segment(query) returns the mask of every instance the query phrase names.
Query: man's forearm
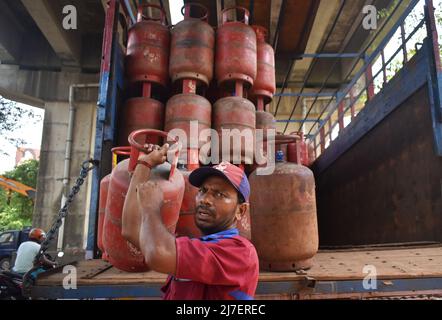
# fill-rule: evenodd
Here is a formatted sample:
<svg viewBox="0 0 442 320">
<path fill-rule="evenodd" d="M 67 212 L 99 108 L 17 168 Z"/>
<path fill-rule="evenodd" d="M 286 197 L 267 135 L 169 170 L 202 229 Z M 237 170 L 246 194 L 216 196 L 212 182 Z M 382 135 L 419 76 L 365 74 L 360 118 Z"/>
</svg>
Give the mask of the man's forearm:
<svg viewBox="0 0 442 320">
<path fill-rule="evenodd" d="M 159 272 L 174 274 L 176 266 L 176 248 L 175 237 L 169 232 L 164 224 L 163 224 L 161 216 L 161 208 L 152 208 L 151 210 L 145 209 L 141 212 L 142 218 L 140 237 L 140 248 L 147 262 L 152 269 Z"/>
</svg>

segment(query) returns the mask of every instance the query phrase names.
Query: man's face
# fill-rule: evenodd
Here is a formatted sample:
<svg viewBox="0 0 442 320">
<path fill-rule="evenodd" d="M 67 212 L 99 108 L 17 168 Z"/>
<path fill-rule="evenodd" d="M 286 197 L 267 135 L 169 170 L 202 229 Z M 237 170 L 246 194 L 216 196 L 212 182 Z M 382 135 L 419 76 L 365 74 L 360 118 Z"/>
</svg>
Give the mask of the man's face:
<svg viewBox="0 0 442 320">
<path fill-rule="evenodd" d="M 217 176 L 214 176 L 207 178 L 201 186 L 196 197 L 196 206 L 195 223 L 198 228 L 206 235 L 218 232 L 236 227 L 237 220 L 241 218 L 247 208 L 247 204 L 239 204 L 237 191 L 225 178 Z"/>
</svg>

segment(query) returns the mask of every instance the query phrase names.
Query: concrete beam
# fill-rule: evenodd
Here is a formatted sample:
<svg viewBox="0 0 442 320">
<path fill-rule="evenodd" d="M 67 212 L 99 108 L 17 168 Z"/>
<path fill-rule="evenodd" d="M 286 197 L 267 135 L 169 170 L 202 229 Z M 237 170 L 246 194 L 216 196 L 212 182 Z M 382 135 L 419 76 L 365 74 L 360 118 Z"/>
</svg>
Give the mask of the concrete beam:
<svg viewBox="0 0 442 320">
<path fill-rule="evenodd" d="M 0 2 L 0 63 L 18 63 L 20 59 L 21 53 L 21 46 L 23 37 L 25 30 L 21 24 L 17 20 L 5 2 Z"/>
<path fill-rule="evenodd" d="M 62 7 L 59 1 L 49 0 L 21 0 L 23 4 L 42 32 L 56 53 L 60 58 L 64 65 L 73 66 L 79 66 L 81 59 L 81 38 L 78 30 L 65 30 L 62 25 L 63 18 Z"/>
<path fill-rule="evenodd" d="M 45 70 L 60 70 L 63 66 L 62 60 L 59 57 L 54 51 L 44 36 L 37 27 L 34 27 L 27 31 L 23 43 L 21 47 L 20 68 L 22 69 Z"/>
<path fill-rule="evenodd" d="M 43 100 L 36 98 L 30 96 L 25 94 L 14 92 L 12 92 L 0 87 L 0 96 L 1 96 L 9 100 L 15 101 L 21 103 L 33 106 L 34 107 L 44 108 L 45 104 Z"/>
<path fill-rule="evenodd" d="M 340 1 L 338 0 L 322 0 L 319 5 L 317 13 L 306 47 L 305 52 L 310 53 L 316 53 L 332 21 L 339 7 Z M 308 58 L 303 59 L 295 62 L 295 65 L 292 71 L 291 79 L 296 80 L 300 80 L 304 78 L 305 73 L 308 69 L 313 60 L 314 59 Z"/>
<path fill-rule="evenodd" d="M 98 83 L 99 79 L 99 74 L 85 74 L 77 72 L 72 72 L 64 71 L 60 72 L 48 71 L 24 70 L 12 65 L 0 65 L 0 92 L 6 93 L 5 96 L 28 97 L 32 97 L 38 105 L 38 101 L 42 100 L 46 102 L 55 101 L 68 101 L 69 87 L 72 84 L 87 83 Z M 80 100 L 88 101 L 97 99 L 97 97 L 86 97 Z M 30 103 L 33 105 L 36 103 Z M 12 99 L 18 101 L 17 99 Z"/>
</svg>

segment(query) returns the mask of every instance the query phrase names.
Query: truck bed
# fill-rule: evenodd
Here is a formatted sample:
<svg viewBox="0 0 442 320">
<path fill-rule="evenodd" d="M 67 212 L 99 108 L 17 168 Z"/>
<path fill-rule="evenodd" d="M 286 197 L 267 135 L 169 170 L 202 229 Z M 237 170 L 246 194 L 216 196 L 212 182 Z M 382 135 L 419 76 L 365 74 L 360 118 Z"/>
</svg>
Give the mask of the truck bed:
<svg viewBox="0 0 442 320">
<path fill-rule="evenodd" d="M 306 272 L 260 272 L 256 295 L 256 299 L 322 299 L 351 298 L 355 299 L 400 296 L 435 295 L 442 295 L 442 245 L 433 245 L 422 247 L 408 247 L 373 249 L 374 248 L 320 251 L 315 257 L 315 266 Z M 29 291 L 29 295 L 34 298 L 59 298 L 63 299 L 108 298 L 160 298 L 161 294 L 160 289 L 166 279 L 166 275 L 151 271 L 143 273 L 130 273 L 121 271 L 102 260 L 89 260 L 75 262 L 71 264 L 77 268 L 77 289 L 64 290 L 63 281 L 68 274 L 62 267 L 41 274 Z M 375 288 L 364 288 L 363 281 L 369 272 L 362 271 L 367 264 L 376 267 L 377 279 Z"/>
</svg>

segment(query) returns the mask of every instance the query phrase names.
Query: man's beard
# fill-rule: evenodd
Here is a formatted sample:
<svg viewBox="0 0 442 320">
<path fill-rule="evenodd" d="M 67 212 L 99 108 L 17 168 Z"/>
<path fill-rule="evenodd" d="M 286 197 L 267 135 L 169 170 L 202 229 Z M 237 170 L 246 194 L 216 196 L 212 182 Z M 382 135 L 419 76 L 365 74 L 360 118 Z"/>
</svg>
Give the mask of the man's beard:
<svg viewBox="0 0 442 320">
<path fill-rule="evenodd" d="M 203 209 L 205 211 L 209 211 L 211 215 L 216 216 L 216 213 L 214 209 L 205 207 L 206 206 L 197 206 L 196 208 L 196 212 L 194 220 L 195 224 L 199 230 L 204 234 L 202 235 L 208 235 L 220 232 L 229 229 L 231 225 L 235 222 L 235 211 L 232 215 L 232 219 L 226 220 L 219 224 L 208 226 L 199 224 L 197 219 L 198 211 L 199 209 Z"/>
</svg>

